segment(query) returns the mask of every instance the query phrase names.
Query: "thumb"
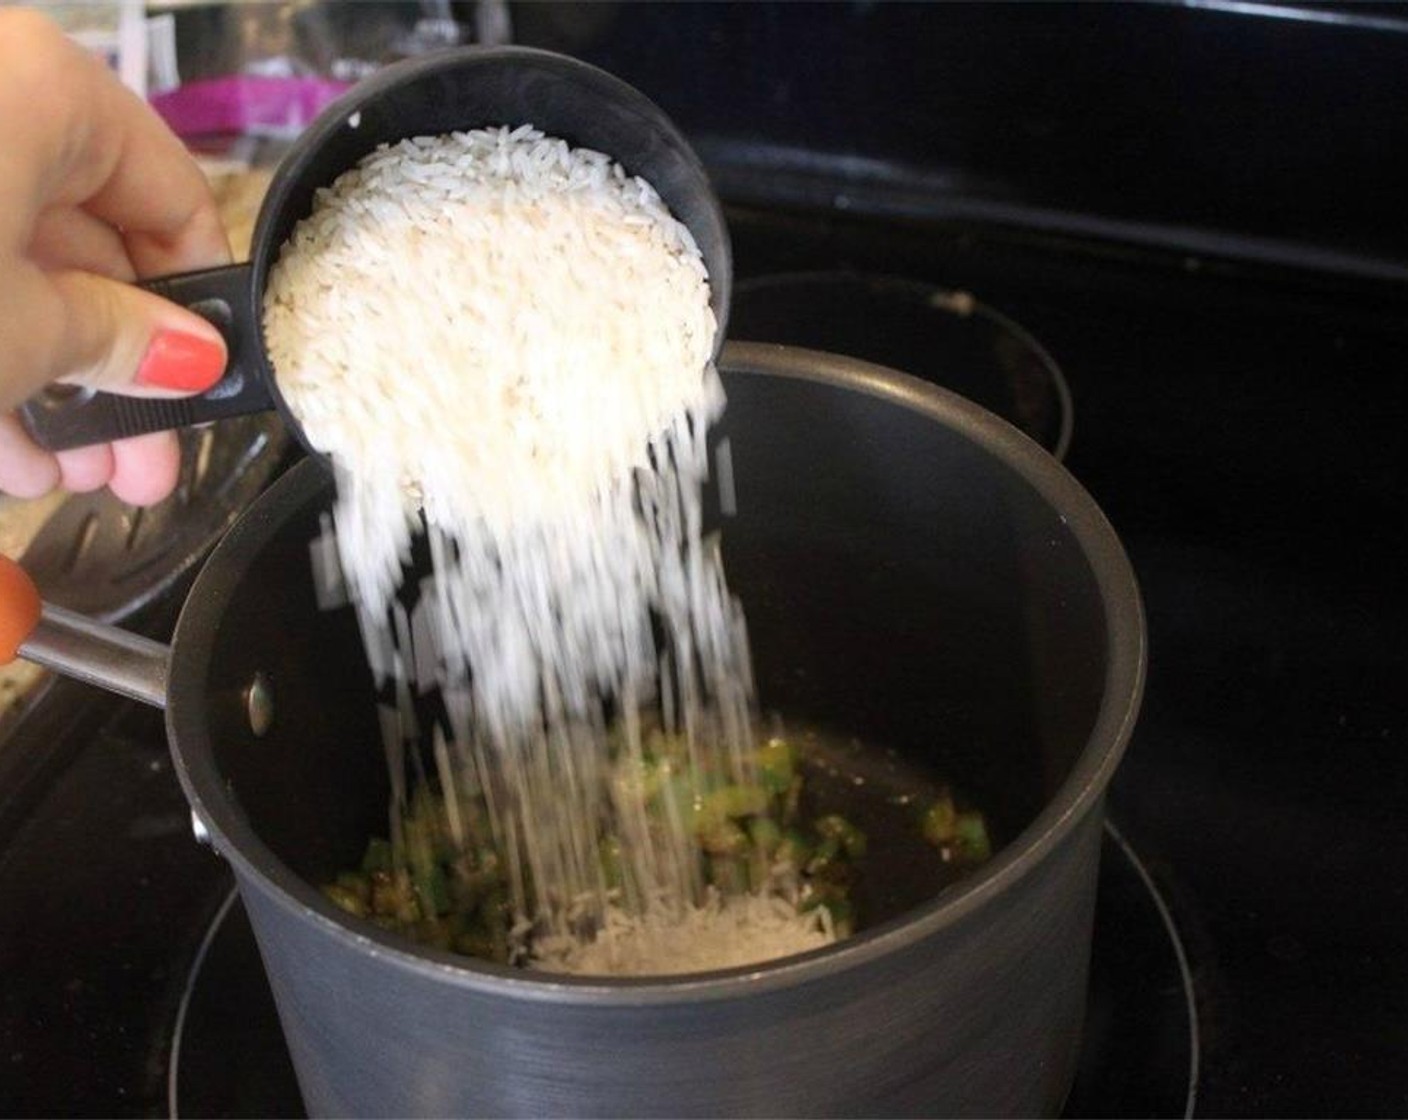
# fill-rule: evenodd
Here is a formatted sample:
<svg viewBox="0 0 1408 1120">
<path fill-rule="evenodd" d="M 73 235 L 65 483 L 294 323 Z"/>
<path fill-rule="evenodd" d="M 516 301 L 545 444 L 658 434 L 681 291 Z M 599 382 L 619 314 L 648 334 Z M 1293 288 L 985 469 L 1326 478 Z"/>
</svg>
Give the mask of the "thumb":
<svg viewBox="0 0 1408 1120">
<path fill-rule="evenodd" d="M 17 300 L 11 304 L 12 322 L 20 336 L 4 363 L 13 366 L 13 375 L 3 379 L 3 395 L 19 397 L 5 403 L 13 405 L 54 380 L 138 396 L 166 396 L 204 391 L 221 378 L 227 357 L 224 340 L 216 328 L 198 315 L 131 284 L 80 271 L 44 272 L 29 268 Z"/>
</svg>

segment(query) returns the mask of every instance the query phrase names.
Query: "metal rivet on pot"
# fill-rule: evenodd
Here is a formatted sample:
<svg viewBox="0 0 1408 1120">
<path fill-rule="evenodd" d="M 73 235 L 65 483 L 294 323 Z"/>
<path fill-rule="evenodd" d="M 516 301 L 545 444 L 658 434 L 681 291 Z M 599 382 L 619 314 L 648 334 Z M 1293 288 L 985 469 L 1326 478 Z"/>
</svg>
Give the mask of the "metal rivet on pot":
<svg viewBox="0 0 1408 1120">
<path fill-rule="evenodd" d="M 256 737 L 261 737 L 267 733 L 274 720 L 274 712 L 272 687 L 267 677 L 261 672 L 256 672 L 244 695 L 247 716 L 251 730 Z"/>
</svg>

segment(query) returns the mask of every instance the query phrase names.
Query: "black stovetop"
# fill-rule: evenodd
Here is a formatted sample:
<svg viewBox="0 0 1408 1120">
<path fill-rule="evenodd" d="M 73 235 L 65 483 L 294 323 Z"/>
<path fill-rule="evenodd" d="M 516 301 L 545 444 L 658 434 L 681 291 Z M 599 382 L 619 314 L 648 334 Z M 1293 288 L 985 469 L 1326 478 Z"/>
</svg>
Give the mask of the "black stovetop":
<svg viewBox="0 0 1408 1120">
<path fill-rule="evenodd" d="M 1408 786 L 1408 622 L 1396 530 L 1408 505 L 1407 290 L 1386 283 L 1246 267 L 985 227 L 888 223 L 858 218 L 732 210 L 738 275 L 844 268 L 900 274 L 968 291 L 1025 325 L 1062 366 L 1074 400 L 1074 434 L 1066 464 L 1103 506 L 1127 546 L 1144 592 L 1152 648 L 1144 713 L 1109 798 L 1120 840 L 1108 839 L 1096 944 L 1092 1037 L 1117 1037 L 1116 1051 L 1089 1053 L 1071 1109 L 1083 1114 L 1180 1114 L 1188 1094 L 1150 1092 L 1194 1068 L 1196 1115 L 1400 1115 L 1408 1110 L 1408 827 L 1399 805 Z M 238 918 L 223 910 L 230 880 L 218 859 L 194 842 L 155 714 L 58 681 L 0 751 L 0 1112 L 11 1114 L 166 1114 L 176 1021 L 224 1023 L 184 1040 L 185 1079 L 198 1062 L 223 1064 L 228 1085 L 265 1086 L 265 1096 L 190 1090 L 185 1112 L 283 1111 L 276 1060 L 244 1045 L 259 1034 L 259 976 L 241 963 Z M 1181 949 L 1191 974 L 1197 1017 L 1188 1020 L 1176 959 Z M 150 631 L 169 625 L 170 609 L 148 617 Z M 205 944 L 201 985 L 186 985 Z M 1124 1014 L 1143 1029 L 1109 1029 Z"/>
</svg>

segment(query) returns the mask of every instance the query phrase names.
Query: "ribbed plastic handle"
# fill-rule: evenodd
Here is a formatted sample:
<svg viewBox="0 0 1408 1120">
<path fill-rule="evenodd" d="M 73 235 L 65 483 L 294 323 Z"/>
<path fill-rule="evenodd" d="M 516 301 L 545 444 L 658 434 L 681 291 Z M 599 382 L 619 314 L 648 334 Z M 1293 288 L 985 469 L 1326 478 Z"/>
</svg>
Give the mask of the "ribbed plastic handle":
<svg viewBox="0 0 1408 1120">
<path fill-rule="evenodd" d="M 174 429 L 273 408 L 275 402 L 267 384 L 248 262 L 235 265 L 141 281 L 140 286 L 198 313 L 220 330 L 228 346 L 227 372 L 215 386 L 198 396 L 162 399 L 133 397 L 61 386 L 48 388 L 18 408 L 18 415 L 35 442 L 52 451 L 108 442 L 150 432 Z"/>
<path fill-rule="evenodd" d="M 8 664 L 16 659 L 19 649 L 35 630 L 42 614 L 42 601 L 36 585 L 20 565 L 10 558 L 0 555 L 0 665 Z"/>
</svg>

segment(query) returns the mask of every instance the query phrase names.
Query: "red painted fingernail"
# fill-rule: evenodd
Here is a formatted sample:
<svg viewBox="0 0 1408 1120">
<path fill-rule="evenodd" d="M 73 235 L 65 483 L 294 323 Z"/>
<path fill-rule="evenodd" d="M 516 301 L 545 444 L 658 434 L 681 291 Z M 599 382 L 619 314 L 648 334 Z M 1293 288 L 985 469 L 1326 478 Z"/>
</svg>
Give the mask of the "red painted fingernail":
<svg viewBox="0 0 1408 1120">
<path fill-rule="evenodd" d="M 199 392 L 210 388 L 219 380 L 224 370 L 226 356 L 224 346 L 209 337 L 175 330 L 162 330 L 153 337 L 139 367 L 135 379 L 136 383 L 146 386 L 189 392 Z"/>
</svg>

